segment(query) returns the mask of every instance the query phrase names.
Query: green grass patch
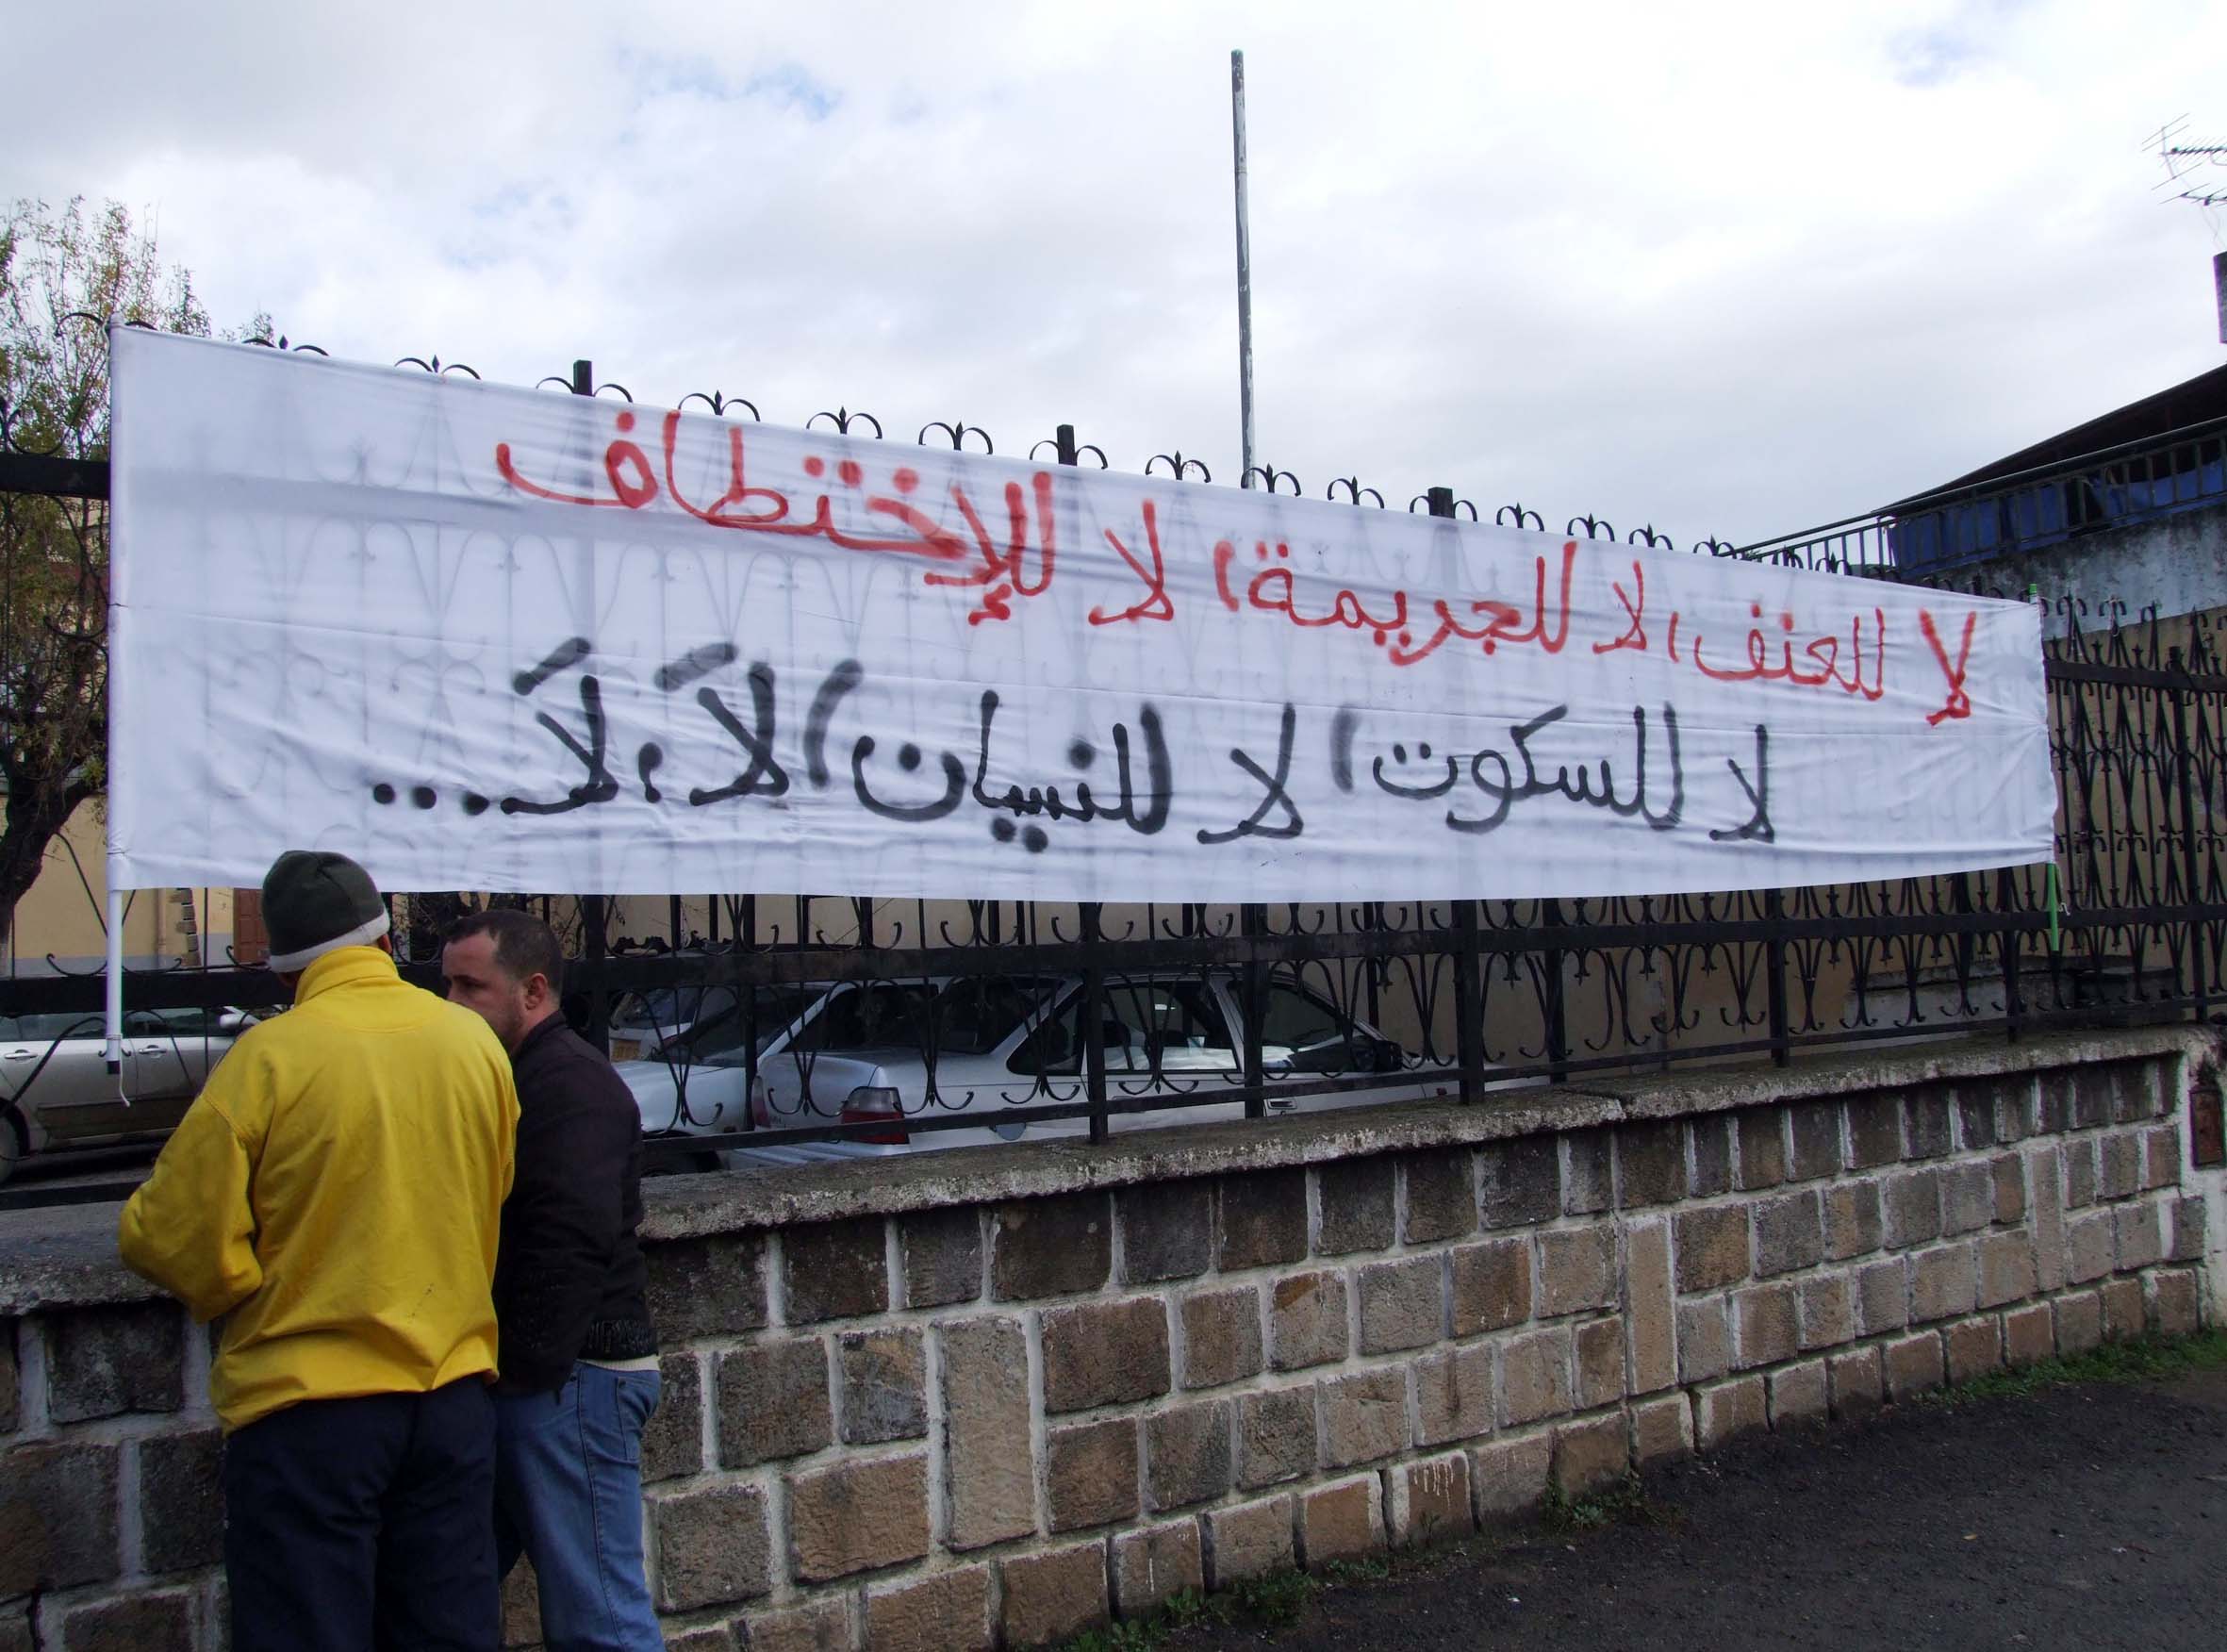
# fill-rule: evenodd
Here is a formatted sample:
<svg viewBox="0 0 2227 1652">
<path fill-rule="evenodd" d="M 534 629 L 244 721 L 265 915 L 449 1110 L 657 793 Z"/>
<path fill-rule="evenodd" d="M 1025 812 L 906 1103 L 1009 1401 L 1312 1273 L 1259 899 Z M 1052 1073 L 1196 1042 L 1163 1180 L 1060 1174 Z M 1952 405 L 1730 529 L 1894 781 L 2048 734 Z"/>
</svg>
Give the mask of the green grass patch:
<svg viewBox="0 0 2227 1652">
<path fill-rule="evenodd" d="M 1639 1522 L 1655 1523 L 1659 1517 L 1637 1475 L 1629 1472 L 1608 1486 L 1575 1499 L 1569 1499 L 1559 1485 L 1550 1483 L 1541 1509 L 1541 1521 L 1550 1532 L 1561 1535 L 1595 1530 L 1616 1525 Z"/>
<path fill-rule="evenodd" d="M 1303 1614 L 1307 1601 L 1320 1584 L 1302 1572 L 1288 1570 L 1243 1580 L 1213 1595 L 1188 1589 L 1172 1595 L 1150 1616 L 1103 1625 L 1085 1631 L 1064 1644 L 1062 1652 L 1152 1652 L 1178 1632 L 1196 1627 L 1226 1627 L 1242 1625 L 1268 1630 L 1288 1627 Z"/>
<path fill-rule="evenodd" d="M 1318 1579 L 1295 1569 L 1276 1571 L 1236 1582 L 1227 1593 L 1234 1607 L 1233 1618 L 1264 1628 L 1281 1628 L 1295 1622 L 1303 1615 L 1310 1597 L 1322 1585 Z"/>
<path fill-rule="evenodd" d="M 1218 1597 L 1209 1596 L 1196 1590 L 1183 1590 L 1171 1596 L 1164 1602 L 1156 1617 L 1148 1622 L 1164 1624 L 1168 1628 L 1183 1628 L 1196 1625 L 1225 1622 L 1231 1609 Z"/>
<path fill-rule="evenodd" d="M 1389 1558 L 1373 1556 L 1364 1559 L 1333 1561 L 1324 1565 L 1318 1575 L 1320 1585 L 1327 1587 L 1354 1586 L 1373 1584 L 1387 1581 L 1394 1576 L 1394 1565 Z"/>
<path fill-rule="evenodd" d="M 1174 1627 L 1163 1615 L 1148 1619 L 1111 1623 L 1086 1631 L 1064 1644 L 1064 1652 L 1149 1652 L 1160 1645 Z"/>
<path fill-rule="evenodd" d="M 2106 1344 L 2070 1358 L 2052 1358 L 1984 1375 L 1924 1396 L 1925 1403 L 1953 1407 L 1981 1401 L 2029 1396 L 2054 1387 L 2089 1383 L 2128 1383 L 2155 1380 L 2227 1366 L 2227 1330 L 2216 1329 L 2176 1339 L 2145 1338 Z"/>
<path fill-rule="evenodd" d="M 1372 1559 L 1328 1562 L 1313 1575 L 1292 1567 L 1238 1581 L 1212 1595 L 1188 1589 L 1170 1597 L 1149 1617 L 1098 1626 L 1065 1643 L 1061 1652 L 1151 1652 L 1179 1631 L 1196 1627 L 1246 1627 L 1265 1631 L 1282 1630 L 1300 1621 L 1314 1594 L 1325 1588 L 1382 1582 L 1394 1575 L 1389 1560 Z"/>
</svg>

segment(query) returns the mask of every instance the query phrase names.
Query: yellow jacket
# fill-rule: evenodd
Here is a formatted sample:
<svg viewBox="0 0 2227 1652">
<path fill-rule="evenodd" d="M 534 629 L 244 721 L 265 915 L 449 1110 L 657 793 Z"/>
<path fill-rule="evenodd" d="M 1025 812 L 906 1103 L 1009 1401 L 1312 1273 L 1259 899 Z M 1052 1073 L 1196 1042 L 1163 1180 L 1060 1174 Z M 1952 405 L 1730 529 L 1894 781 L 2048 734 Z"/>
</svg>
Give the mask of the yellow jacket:
<svg viewBox="0 0 2227 1652">
<path fill-rule="evenodd" d="M 491 1296 L 501 1207 L 511 1186 L 518 1108 L 507 1054 L 480 1016 L 402 982 L 385 951 L 357 946 L 324 954 L 303 973 L 292 1010 L 247 1032 L 219 1064 L 120 1219 L 119 1248 L 129 1266 L 184 1300 L 199 1322 L 230 1313 L 211 1376 L 212 1400 L 228 1432 L 297 1401 L 430 1389 L 497 1366 L 497 1329 Z"/>
</svg>

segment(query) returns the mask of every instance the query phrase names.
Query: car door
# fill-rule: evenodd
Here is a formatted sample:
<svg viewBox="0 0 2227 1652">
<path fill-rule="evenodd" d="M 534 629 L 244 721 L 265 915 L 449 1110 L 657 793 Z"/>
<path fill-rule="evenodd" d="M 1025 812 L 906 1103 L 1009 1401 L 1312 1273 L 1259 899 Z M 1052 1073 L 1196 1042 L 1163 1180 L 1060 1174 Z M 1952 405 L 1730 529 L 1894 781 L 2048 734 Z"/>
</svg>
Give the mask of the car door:
<svg viewBox="0 0 2227 1652">
<path fill-rule="evenodd" d="M 125 1033 L 128 1108 L 117 1121 L 118 1133 L 165 1132 L 174 1128 L 200 1089 L 213 1062 L 229 1047 L 231 1036 L 220 1031 L 222 1011 L 177 1009 L 126 1013 Z"/>
<path fill-rule="evenodd" d="M 1270 980 L 1262 988 L 1262 1047 L 1263 1075 L 1270 1086 L 1270 1104 L 1280 1109 L 1312 1110 L 1443 1094 L 1447 1086 L 1434 1078 L 1400 1080 L 1406 1060 L 1399 1045 L 1340 1008 L 1326 995 L 1288 980 Z M 1277 1098 L 1276 1087 L 1319 1077 L 1354 1077 L 1383 1074 L 1383 1087 Z M 1241 1022 L 1247 1003 L 1238 982 L 1231 978 L 1223 983 Z"/>
<path fill-rule="evenodd" d="M 46 1052 L 48 1040 L 34 1038 L 31 1023 L 37 1017 L 0 1016 L 0 1102 L 12 1105 L 20 1099 L 29 1099 L 25 1094 Z"/>
<path fill-rule="evenodd" d="M 27 1109 L 82 1105 L 117 1087 L 116 1080 L 106 1072 L 102 1016 L 61 1013 L 14 1016 L 0 1060 L 8 1076 L 9 1092 Z"/>
<path fill-rule="evenodd" d="M 1111 1036 L 1116 1027 L 1122 1033 L 1123 1068 L 1159 1086 L 1183 1091 L 1242 1082 L 1242 1061 L 1228 1015 L 1204 978 L 1158 975 L 1109 979 L 1105 997 L 1109 1072 L 1116 1070 Z"/>
<path fill-rule="evenodd" d="M 0 1060 L 9 1071 L 17 1103 L 46 1135 L 49 1146 L 64 1146 L 115 1135 L 126 1108 L 122 1092 L 131 1071 L 132 1045 L 127 1026 L 121 1074 L 111 1075 L 107 1070 L 101 1016 L 60 1014 L 19 1017 L 14 1037 L 0 1049 Z"/>
<path fill-rule="evenodd" d="M 1321 995 L 1283 981 L 1270 981 L 1264 984 L 1261 1032 L 1262 1070 L 1271 1078 L 1292 1079 L 1303 1074 L 1330 1076 L 1375 1069 L 1377 1058 L 1374 1042 L 1361 1033 L 1356 1023 Z"/>
</svg>

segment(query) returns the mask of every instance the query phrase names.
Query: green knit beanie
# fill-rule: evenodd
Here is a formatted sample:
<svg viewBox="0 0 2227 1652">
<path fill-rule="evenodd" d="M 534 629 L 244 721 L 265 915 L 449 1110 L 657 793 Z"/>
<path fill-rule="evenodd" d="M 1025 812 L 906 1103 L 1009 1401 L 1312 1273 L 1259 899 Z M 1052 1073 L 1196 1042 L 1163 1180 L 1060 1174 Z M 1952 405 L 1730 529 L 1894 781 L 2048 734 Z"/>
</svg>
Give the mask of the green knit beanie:
<svg viewBox="0 0 2227 1652">
<path fill-rule="evenodd" d="M 320 956 L 342 947 L 365 945 L 388 933 L 389 920 L 380 896 L 369 874 L 349 857 L 330 851 L 288 851 L 273 863 L 262 884 L 262 910 L 270 946 L 269 966 L 278 973 L 296 974 Z"/>
</svg>

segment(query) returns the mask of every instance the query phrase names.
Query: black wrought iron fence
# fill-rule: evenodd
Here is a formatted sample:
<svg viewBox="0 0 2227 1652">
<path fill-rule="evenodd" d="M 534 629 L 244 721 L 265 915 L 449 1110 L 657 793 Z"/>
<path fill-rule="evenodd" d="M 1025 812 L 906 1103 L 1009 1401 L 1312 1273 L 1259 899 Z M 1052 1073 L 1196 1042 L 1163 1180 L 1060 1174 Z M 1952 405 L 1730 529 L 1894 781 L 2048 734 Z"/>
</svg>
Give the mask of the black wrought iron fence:
<svg viewBox="0 0 2227 1652">
<path fill-rule="evenodd" d="M 2047 666 L 2060 801 L 2054 862 L 1988 873 L 1772 891 L 1600 900 L 1343 901 L 1184 906 L 895 900 L 760 893 L 634 900 L 536 898 L 579 941 L 567 983 L 569 1014 L 622 1059 L 664 1164 L 734 1151 L 763 1161 L 997 1135 L 1088 1134 L 1164 1118 L 1254 1117 L 1431 1093 L 1476 1102 L 1508 1086 L 1704 1063 L 1790 1059 L 1800 1051 L 1901 1039 L 2207 1016 L 2219 999 L 2227 924 L 2219 817 L 2227 807 L 2227 691 L 2210 616 L 2164 620 L 2054 609 Z M 34 1037 L 38 1026 L 97 1027 L 101 978 L 62 973 L 0 980 L 0 1038 L 21 1032 L 39 1066 L 6 1093 L 13 1129 L 57 1090 L 70 1037 Z M 125 987 L 132 1013 L 201 1014 L 200 1049 L 218 1055 L 243 1013 L 278 1007 L 284 993 L 266 969 L 223 964 L 133 972 Z M 437 938 L 446 920 L 487 898 L 466 892 L 404 898 L 404 972 L 437 987 Z M 0 457 L 0 487 L 100 498 L 106 471 Z M 1830 533 L 1740 552 L 1891 576 L 1891 559 L 1840 554 Z M 955 419 L 922 426 L 917 440 L 992 445 L 980 428 Z M 1048 443 L 1063 463 L 1107 461 L 1064 426 Z M 1385 495 L 1347 476 L 1326 492 L 1359 508 L 1380 508 Z M 1171 451 L 1145 468 L 1212 487 L 1201 465 Z M 1443 516 L 1482 514 L 1446 488 L 1410 501 Z M 756 417 L 749 403 L 710 392 L 698 399 L 722 417 Z M 872 416 L 843 408 L 820 416 L 850 431 L 880 430 Z M 583 362 L 558 384 L 578 393 L 601 389 Z M 1538 529 L 1540 512 L 1511 504 L 1494 519 Z M 1614 538 L 1609 523 L 1582 516 L 1567 532 Z M 1650 523 L 1627 540 L 1674 549 Z M 1256 481 L 1289 491 L 1294 479 L 1265 467 Z"/>
<path fill-rule="evenodd" d="M 607 997 L 626 1039 L 649 996 L 678 983 L 701 995 L 702 1055 L 680 1031 L 652 1038 L 648 1091 L 665 1099 L 679 1152 L 738 1148 L 767 1158 L 828 1138 L 916 1139 L 942 1131 L 1069 1129 L 1097 1136 L 1138 1116 L 1212 1108 L 1249 1116 L 1427 1092 L 1474 1100 L 1508 1085 L 1742 1059 L 1785 1062 L 1802 1050 L 1924 1037 L 2206 1017 L 2219 999 L 2227 922 L 2219 818 L 2227 808 L 2227 690 L 2210 615 L 2062 634 L 2046 645 L 2060 813 L 2053 863 L 1984 873 L 1741 893 L 1597 900 L 1103 907 L 747 898 L 720 903 L 727 937 L 683 955 L 623 934 L 575 983 Z M 1018 983 L 995 1032 L 982 1038 L 988 985 Z M 858 1008 L 834 1034 L 811 1030 L 849 998 Z"/>
</svg>

